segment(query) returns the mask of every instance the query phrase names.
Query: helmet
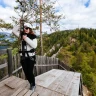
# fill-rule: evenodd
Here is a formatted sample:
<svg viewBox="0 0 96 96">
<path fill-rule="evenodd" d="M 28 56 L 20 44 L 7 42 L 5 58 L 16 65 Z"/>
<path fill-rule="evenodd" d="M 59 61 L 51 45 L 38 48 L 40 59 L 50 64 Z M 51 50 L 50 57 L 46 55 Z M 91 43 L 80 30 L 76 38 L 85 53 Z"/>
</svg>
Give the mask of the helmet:
<svg viewBox="0 0 96 96">
<path fill-rule="evenodd" d="M 31 28 L 32 30 L 32 27 L 30 23 L 25 23 L 24 26 L 27 27 Z"/>
</svg>

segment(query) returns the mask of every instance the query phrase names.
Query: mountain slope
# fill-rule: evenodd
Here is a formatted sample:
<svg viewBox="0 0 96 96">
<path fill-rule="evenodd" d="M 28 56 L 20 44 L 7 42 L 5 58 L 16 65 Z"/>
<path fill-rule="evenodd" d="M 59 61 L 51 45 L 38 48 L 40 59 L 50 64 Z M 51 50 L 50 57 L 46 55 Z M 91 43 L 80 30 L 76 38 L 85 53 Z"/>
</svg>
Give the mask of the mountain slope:
<svg viewBox="0 0 96 96">
<path fill-rule="evenodd" d="M 96 96 L 96 90 L 95 92 L 96 86 L 96 30 L 94 29 L 89 29 L 82 28 L 82 29 L 78 30 L 80 29 L 72 30 L 68 30 L 60 32 L 56 32 L 49 35 L 43 36 L 43 43 L 44 53 L 46 53 L 46 55 L 51 57 L 52 55 L 57 53 L 58 51 L 58 55 L 55 57 L 57 57 L 64 62 L 64 63 L 69 65 L 70 66 L 71 66 L 77 71 L 82 73 L 83 82 L 88 88 L 89 89 L 91 90 L 92 94 L 92 96 Z M 37 50 L 37 53 L 40 54 L 40 49 L 38 46 Z M 39 43 L 38 41 L 39 44 L 37 45 L 40 46 L 40 41 Z M 51 52 L 50 50 L 51 48 Z M 60 48 L 60 52 L 59 50 Z M 60 46 L 57 46 L 58 45 Z"/>
</svg>

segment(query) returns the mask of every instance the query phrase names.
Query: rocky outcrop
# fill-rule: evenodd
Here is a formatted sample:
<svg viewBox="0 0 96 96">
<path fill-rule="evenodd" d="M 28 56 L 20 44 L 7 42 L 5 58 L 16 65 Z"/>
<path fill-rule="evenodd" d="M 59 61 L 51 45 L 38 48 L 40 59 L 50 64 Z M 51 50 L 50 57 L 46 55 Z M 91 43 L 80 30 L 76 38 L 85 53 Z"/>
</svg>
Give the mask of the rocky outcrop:
<svg viewBox="0 0 96 96">
<path fill-rule="evenodd" d="M 60 47 L 60 44 L 55 45 L 57 46 L 52 46 L 52 48 L 46 53 L 43 55 L 45 56 L 49 53 L 50 53 L 56 49 L 56 47 Z"/>
<path fill-rule="evenodd" d="M 83 85 L 83 96 L 92 96 L 92 94 L 88 89 L 87 87 Z"/>
<path fill-rule="evenodd" d="M 62 46 L 58 51 L 58 52 L 52 55 L 51 57 L 54 58 L 58 55 L 59 52 L 62 48 Z"/>
</svg>

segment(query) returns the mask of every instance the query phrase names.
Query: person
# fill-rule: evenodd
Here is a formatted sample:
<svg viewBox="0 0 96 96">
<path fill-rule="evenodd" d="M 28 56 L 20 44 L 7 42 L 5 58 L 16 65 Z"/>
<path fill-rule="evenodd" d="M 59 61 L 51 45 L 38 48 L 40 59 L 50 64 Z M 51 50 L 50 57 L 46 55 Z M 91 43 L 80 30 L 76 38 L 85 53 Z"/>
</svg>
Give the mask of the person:
<svg viewBox="0 0 96 96">
<path fill-rule="evenodd" d="M 35 49 L 37 46 L 37 40 L 36 36 L 32 30 L 31 25 L 29 23 L 25 23 L 24 26 L 24 35 L 22 35 L 22 38 L 21 43 L 22 41 L 21 46 L 21 50 L 19 51 L 20 55 L 20 60 L 23 70 L 25 74 L 26 79 L 29 81 L 30 85 L 30 91 L 31 89 L 34 93 L 34 91 L 36 87 L 35 82 L 35 78 L 33 73 L 34 65 L 36 62 L 36 58 Z M 19 37 L 20 31 L 20 26 L 15 26 L 12 31 L 14 35 L 15 34 L 18 38 Z M 24 46 L 24 50 L 23 48 Z"/>
</svg>

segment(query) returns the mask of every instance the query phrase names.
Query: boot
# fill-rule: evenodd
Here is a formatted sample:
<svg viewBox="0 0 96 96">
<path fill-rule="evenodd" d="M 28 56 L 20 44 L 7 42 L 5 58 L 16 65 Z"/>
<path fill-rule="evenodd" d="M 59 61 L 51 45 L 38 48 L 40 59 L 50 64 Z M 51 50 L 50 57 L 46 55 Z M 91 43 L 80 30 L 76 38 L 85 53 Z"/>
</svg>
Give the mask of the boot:
<svg viewBox="0 0 96 96">
<path fill-rule="evenodd" d="M 34 90 L 35 92 L 36 86 L 32 86 L 31 84 L 30 89 L 30 91 L 31 89 L 33 94 Z"/>
</svg>

